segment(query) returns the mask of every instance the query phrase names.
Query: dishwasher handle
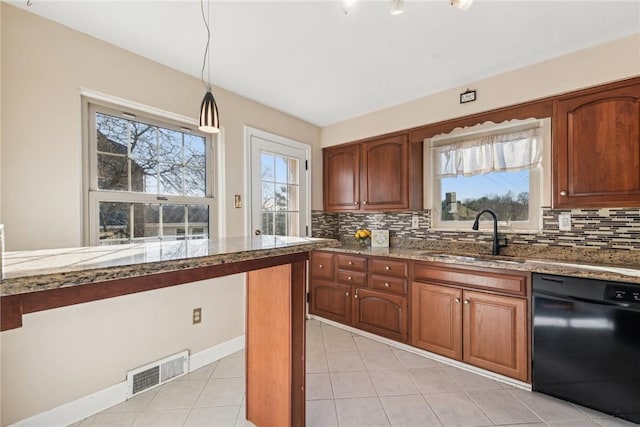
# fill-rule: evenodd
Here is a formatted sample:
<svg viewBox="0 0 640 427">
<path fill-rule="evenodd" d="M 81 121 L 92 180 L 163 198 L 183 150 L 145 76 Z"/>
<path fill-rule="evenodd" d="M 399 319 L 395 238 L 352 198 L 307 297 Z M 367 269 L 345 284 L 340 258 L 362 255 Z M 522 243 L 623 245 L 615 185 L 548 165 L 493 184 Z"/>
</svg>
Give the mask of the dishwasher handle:
<svg viewBox="0 0 640 427">
<path fill-rule="evenodd" d="M 563 301 L 586 303 L 602 306 L 605 306 L 635 311 L 640 311 L 640 304 L 622 302 L 597 299 L 592 299 L 565 295 L 552 292 L 547 292 L 535 291 L 533 296 L 550 297 L 556 300 Z"/>
</svg>

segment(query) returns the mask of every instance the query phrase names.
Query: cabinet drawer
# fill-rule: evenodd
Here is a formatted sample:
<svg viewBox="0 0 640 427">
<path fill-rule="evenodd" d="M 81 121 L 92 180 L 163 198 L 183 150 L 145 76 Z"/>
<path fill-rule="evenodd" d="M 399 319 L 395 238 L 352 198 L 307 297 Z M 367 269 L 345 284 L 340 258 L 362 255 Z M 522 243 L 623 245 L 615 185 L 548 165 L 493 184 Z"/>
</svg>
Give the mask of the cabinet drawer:
<svg viewBox="0 0 640 427">
<path fill-rule="evenodd" d="M 463 286 L 475 287 L 522 295 L 526 294 L 527 274 L 511 274 L 498 272 L 460 269 L 443 267 L 420 263 L 414 263 L 414 279 L 418 281 L 422 281 L 426 280 Z"/>
<path fill-rule="evenodd" d="M 366 271 L 367 259 L 364 257 L 348 255 L 336 255 L 337 263 L 337 268 L 342 269 Z"/>
<path fill-rule="evenodd" d="M 325 252 L 319 252 L 313 251 L 311 254 L 310 268 L 312 277 L 331 281 L 333 280 L 334 264 L 334 254 Z"/>
<path fill-rule="evenodd" d="M 387 275 L 393 275 L 406 277 L 408 272 L 407 262 L 382 258 L 372 258 L 370 261 L 370 266 L 369 271 L 372 273 L 379 273 Z"/>
<path fill-rule="evenodd" d="M 337 272 L 337 281 L 342 283 L 349 284 L 353 284 L 359 286 L 366 286 L 366 273 L 339 269 Z"/>
<path fill-rule="evenodd" d="M 407 288 L 408 284 L 407 279 L 398 277 L 378 275 L 372 274 L 369 278 L 369 288 L 404 294 L 407 295 Z"/>
</svg>

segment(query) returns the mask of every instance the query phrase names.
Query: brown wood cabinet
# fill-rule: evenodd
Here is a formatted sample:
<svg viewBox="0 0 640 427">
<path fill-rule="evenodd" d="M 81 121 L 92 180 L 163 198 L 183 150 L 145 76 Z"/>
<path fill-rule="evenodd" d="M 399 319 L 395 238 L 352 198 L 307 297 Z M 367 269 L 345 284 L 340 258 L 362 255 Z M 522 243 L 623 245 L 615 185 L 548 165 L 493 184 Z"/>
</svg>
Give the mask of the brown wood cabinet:
<svg viewBox="0 0 640 427">
<path fill-rule="evenodd" d="M 309 287 L 309 313 L 316 315 L 402 342 L 408 342 L 408 309 L 407 286 L 408 261 L 392 260 L 386 258 L 348 255 L 313 251 L 311 259 L 311 279 Z M 329 265 L 336 266 L 330 280 L 324 267 Z"/>
<path fill-rule="evenodd" d="M 475 272 L 469 269 L 457 269 L 449 266 L 414 263 L 414 280 L 424 280 L 428 283 L 413 282 L 411 297 L 411 345 L 510 377 L 525 381 L 529 380 L 529 358 L 526 286 L 527 273 L 503 273 L 484 271 Z M 515 285 L 524 282 L 520 296 L 497 295 L 496 292 L 514 293 Z M 487 288 L 491 291 L 482 292 L 471 289 L 477 287 Z M 470 282 L 456 281 L 467 277 Z M 479 276 L 479 281 L 470 279 Z M 491 285 L 490 277 L 495 277 Z"/>
<path fill-rule="evenodd" d="M 605 89 L 592 89 L 578 92 L 556 100 L 554 111 L 554 178 L 553 189 L 554 207 L 560 208 L 640 206 L 640 81 L 636 79 L 630 82 L 609 86 Z"/>
<path fill-rule="evenodd" d="M 422 143 L 409 144 L 407 132 L 399 135 L 383 137 L 358 143 L 352 143 L 323 149 L 323 190 L 325 211 L 378 211 L 422 209 Z"/>
</svg>

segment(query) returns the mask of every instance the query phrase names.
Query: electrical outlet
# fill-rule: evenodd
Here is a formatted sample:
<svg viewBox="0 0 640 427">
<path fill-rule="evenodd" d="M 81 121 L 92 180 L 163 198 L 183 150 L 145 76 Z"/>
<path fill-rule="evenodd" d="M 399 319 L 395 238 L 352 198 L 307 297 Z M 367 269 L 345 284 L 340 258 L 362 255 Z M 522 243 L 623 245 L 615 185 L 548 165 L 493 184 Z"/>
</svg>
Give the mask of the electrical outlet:
<svg viewBox="0 0 640 427">
<path fill-rule="evenodd" d="M 192 324 L 196 324 L 201 323 L 202 317 L 202 309 L 200 308 L 195 308 L 194 310 L 193 308 L 192 320 Z"/>
<path fill-rule="evenodd" d="M 412 217 L 412 226 L 411 224 L 412 229 L 416 229 L 419 228 L 419 218 L 417 214 L 414 214 Z"/>
<path fill-rule="evenodd" d="M 559 230 L 562 231 L 571 231 L 571 215 L 569 214 L 561 214 L 558 216 L 559 224 Z"/>
</svg>

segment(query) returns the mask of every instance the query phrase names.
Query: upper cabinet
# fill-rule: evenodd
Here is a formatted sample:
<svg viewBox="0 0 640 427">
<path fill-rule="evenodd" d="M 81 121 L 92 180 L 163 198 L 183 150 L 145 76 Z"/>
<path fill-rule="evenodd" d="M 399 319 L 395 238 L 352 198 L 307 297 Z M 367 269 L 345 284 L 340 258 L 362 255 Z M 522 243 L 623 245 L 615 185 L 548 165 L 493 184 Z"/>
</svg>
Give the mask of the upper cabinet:
<svg viewBox="0 0 640 427">
<path fill-rule="evenodd" d="M 418 143 L 409 144 L 407 133 L 399 135 L 370 140 L 364 142 L 325 148 L 323 153 L 324 183 L 324 211 L 353 211 L 364 210 L 377 211 L 422 209 L 422 144 Z"/>
<path fill-rule="evenodd" d="M 559 98 L 555 103 L 554 120 L 554 180 L 553 187 L 554 207 L 561 208 L 640 206 L 640 82 L 635 78 L 631 84 L 619 85 L 600 90 L 594 89 Z"/>
</svg>

